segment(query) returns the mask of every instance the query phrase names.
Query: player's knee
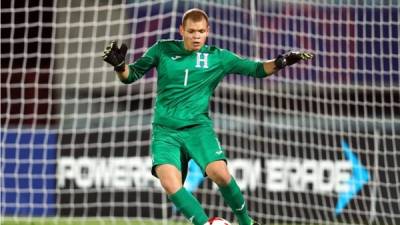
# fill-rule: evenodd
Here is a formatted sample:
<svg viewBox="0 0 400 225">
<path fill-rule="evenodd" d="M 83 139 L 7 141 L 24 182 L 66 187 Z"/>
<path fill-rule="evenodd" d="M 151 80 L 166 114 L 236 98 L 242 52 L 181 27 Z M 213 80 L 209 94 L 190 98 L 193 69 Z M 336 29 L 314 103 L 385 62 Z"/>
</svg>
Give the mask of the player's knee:
<svg viewBox="0 0 400 225">
<path fill-rule="evenodd" d="M 226 166 L 225 162 L 221 161 L 217 162 L 216 162 L 207 167 L 206 171 L 209 178 L 215 182 L 218 186 L 225 186 L 229 184 L 231 177 L 231 176 Z"/>
<path fill-rule="evenodd" d="M 160 181 L 161 185 L 168 195 L 170 195 L 176 193 L 183 186 L 182 183 L 182 177 L 179 171 L 175 167 L 171 165 L 165 164 L 166 165 L 161 165 L 156 167 L 156 173 Z"/>
</svg>

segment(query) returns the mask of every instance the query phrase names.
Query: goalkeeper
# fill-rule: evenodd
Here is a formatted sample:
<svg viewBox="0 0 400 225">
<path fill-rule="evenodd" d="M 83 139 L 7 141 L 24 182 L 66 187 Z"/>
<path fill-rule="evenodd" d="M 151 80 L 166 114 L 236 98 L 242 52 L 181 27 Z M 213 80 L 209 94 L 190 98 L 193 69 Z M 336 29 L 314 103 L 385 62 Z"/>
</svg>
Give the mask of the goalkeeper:
<svg viewBox="0 0 400 225">
<path fill-rule="evenodd" d="M 247 225 L 256 224 L 249 215 L 244 198 L 235 180 L 228 171 L 224 149 L 222 149 L 213 128 L 212 122 L 208 114 L 208 106 L 214 90 L 226 74 L 240 74 L 255 77 L 264 78 L 289 65 L 312 58 L 312 54 L 291 51 L 264 62 L 257 62 L 243 58 L 227 50 L 205 45 L 209 30 L 208 16 L 204 11 L 195 8 L 185 12 L 179 30 L 183 40 L 160 40 L 148 49 L 144 55 L 131 64 L 125 64 L 125 58 L 127 51 L 127 46 L 123 43 L 119 49 L 115 41 L 111 42 L 104 51 L 103 59 L 113 66 L 120 80 L 124 83 L 129 84 L 143 77 L 146 72 L 155 66 L 158 75 L 157 84 L 157 95 L 154 111 L 152 141 L 151 150 L 153 163 L 152 168 L 152 174 L 157 177 L 170 199 L 189 221 L 196 225 L 202 225 L 208 222 L 208 218 L 198 200 L 182 186 L 187 172 L 188 162 L 191 158 L 199 165 L 203 173 L 218 185 L 220 193 L 235 215 L 240 225 Z"/>
</svg>

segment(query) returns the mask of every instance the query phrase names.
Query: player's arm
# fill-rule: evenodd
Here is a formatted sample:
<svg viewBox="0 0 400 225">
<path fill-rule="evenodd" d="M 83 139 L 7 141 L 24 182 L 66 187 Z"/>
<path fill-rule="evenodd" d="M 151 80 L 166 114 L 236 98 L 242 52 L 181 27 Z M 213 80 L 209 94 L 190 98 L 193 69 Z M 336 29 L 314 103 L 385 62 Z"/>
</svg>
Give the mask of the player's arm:
<svg viewBox="0 0 400 225">
<path fill-rule="evenodd" d="M 244 58 L 243 58 L 229 51 L 225 50 L 221 52 L 222 56 L 220 57 L 224 59 L 222 64 L 227 74 L 233 73 L 247 75 L 255 77 L 266 77 L 278 71 L 279 70 L 298 62 L 302 60 L 306 60 L 311 59 L 314 55 L 304 52 L 300 52 L 290 51 L 286 53 L 279 55 L 274 59 L 272 59 L 262 62 L 258 62 Z"/>
<path fill-rule="evenodd" d="M 275 59 L 271 59 L 271 60 L 264 61 L 263 63 L 263 67 L 266 74 L 270 75 L 278 71 L 279 70 L 276 66 L 275 63 Z"/>
<path fill-rule="evenodd" d="M 285 53 L 280 55 L 274 59 L 268 60 L 263 63 L 264 71 L 268 74 L 272 74 L 276 72 L 281 69 L 299 62 L 302 60 L 308 60 L 312 58 L 314 56 L 310 53 L 304 52 L 291 51 L 289 51 Z"/>
<path fill-rule="evenodd" d="M 127 46 L 123 43 L 119 49 L 116 42 L 117 41 L 113 41 L 108 45 L 107 45 L 104 51 L 103 60 L 113 66 L 116 73 L 120 81 L 124 83 L 131 83 L 139 79 L 144 76 L 144 74 L 157 64 L 157 44 L 149 48 L 144 55 L 134 62 L 135 63 L 129 64 L 125 63 L 125 59 L 127 51 Z"/>
<path fill-rule="evenodd" d="M 124 70 L 121 72 L 116 71 L 117 76 L 119 79 L 120 80 L 128 80 L 129 74 L 129 68 L 128 64 L 124 63 Z"/>
</svg>

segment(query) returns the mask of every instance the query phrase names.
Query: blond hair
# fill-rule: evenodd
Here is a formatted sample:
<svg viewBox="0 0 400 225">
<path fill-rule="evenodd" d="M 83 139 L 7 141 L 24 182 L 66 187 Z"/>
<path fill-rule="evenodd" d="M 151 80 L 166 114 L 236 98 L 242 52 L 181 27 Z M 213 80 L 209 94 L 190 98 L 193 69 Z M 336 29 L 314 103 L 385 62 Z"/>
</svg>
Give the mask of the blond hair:
<svg viewBox="0 0 400 225">
<path fill-rule="evenodd" d="M 198 8 L 194 8 L 187 10 L 184 14 L 182 18 L 182 26 L 185 26 L 186 21 L 189 19 L 193 20 L 194 21 L 199 21 L 203 19 L 205 19 L 208 26 L 208 16 L 205 11 L 202 10 Z"/>
</svg>

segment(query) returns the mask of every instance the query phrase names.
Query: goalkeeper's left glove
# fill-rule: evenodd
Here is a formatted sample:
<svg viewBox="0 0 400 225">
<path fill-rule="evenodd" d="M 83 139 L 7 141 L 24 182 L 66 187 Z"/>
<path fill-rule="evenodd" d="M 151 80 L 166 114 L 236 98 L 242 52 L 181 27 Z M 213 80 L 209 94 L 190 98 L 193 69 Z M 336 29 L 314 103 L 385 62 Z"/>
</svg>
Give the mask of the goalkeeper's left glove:
<svg viewBox="0 0 400 225">
<path fill-rule="evenodd" d="M 117 72 L 124 72 L 125 70 L 125 59 L 127 52 L 128 48 L 127 48 L 126 44 L 122 43 L 120 48 L 118 48 L 116 41 L 112 41 L 105 49 L 104 51 L 103 60 L 108 63 L 114 66 L 114 70 Z"/>
<path fill-rule="evenodd" d="M 298 62 L 301 60 L 307 60 L 312 58 L 313 56 L 312 54 L 304 52 L 290 51 L 287 52 L 278 56 L 275 60 L 275 64 L 278 69 L 282 69 L 287 66 L 289 66 Z"/>
</svg>

